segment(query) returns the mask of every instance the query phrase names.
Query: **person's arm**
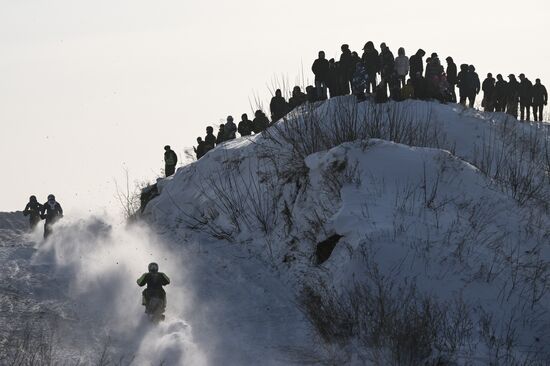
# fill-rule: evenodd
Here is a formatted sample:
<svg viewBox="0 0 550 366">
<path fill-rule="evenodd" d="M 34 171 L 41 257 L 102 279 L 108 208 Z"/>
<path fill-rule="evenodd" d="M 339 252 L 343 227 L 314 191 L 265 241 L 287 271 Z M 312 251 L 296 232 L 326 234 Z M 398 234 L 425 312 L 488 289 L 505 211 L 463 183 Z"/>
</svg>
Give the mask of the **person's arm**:
<svg viewBox="0 0 550 366">
<path fill-rule="evenodd" d="M 162 285 L 164 286 L 169 284 L 170 283 L 170 279 L 168 277 L 165 273 L 160 273 L 162 278 Z"/>
<path fill-rule="evenodd" d="M 63 210 L 60 204 L 58 202 L 57 205 L 58 211 L 60 216 L 63 217 Z"/>
<path fill-rule="evenodd" d="M 144 273 L 139 279 L 138 277 L 137 284 L 141 287 L 145 286 L 146 282 L 147 273 Z"/>
</svg>

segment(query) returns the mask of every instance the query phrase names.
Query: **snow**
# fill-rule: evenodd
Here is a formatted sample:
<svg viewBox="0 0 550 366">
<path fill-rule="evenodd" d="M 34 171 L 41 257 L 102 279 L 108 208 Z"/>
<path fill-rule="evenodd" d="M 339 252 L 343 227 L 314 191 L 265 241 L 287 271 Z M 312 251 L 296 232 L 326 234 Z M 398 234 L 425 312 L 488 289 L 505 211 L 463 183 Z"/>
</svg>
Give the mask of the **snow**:
<svg viewBox="0 0 550 366">
<path fill-rule="evenodd" d="M 495 351 L 480 337 L 483 313 L 492 315 L 495 337 L 505 334 L 510 323 L 517 335 L 511 357 L 517 360 L 534 355 L 542 362 L 550 357 L 548 299 L 550 247 L 549 215 L 543 200 L 549 189 L 544 154 L 548 141 L 548 125 L 540 123 L 519 123 L 500 113 L 484 113 L 459 106 L 417 101 L 376 105 L 369 102 L 356 103 L 354 97 L 341 97 L 298 110 L 263 134 L 229 141 L 206 154 L 201 160 L 179 168 L 175 175 L 157 183 L 161 194 L 147 205 L 144 224 L 124 226 L 109 225 L 115 221 L 105 217 L 63 219 L 51 240 L 42 243 L 39 233 L 25 234 L 26 223 L 20 213 L 0 214 L 0 238 L 3 266 L 2 308 L 10 314 L 2 338 L 24 318 L 38 319 L 46 312 L 61 330 L 61 351 L 67 360 L 91 362 L 108 339 L 112 357 L 135 357 L 137 364 L 250 365 L 286 365 L 300 352 L 325 356 L 330 347 L 317 337 L 296 299 L 305 284 L 321 283 L 343 295 L 357 283 L 372 281 L 367 263 L 374 262 L 386 280 L 415 285 L 418 291 L 445 305 L 463 301 L 475 323 L 470 347 L 464 346 L 452 356 L 457 364 L 487 364 L 496 360 Z M 153 260 L 169 275 L 167 320 L 156 328 L 145 320 L 135 280 Z M 544 184 L 529 197 L 506 181 L 510 170 Z M 336 233 L 343 236 L 326 262 L 318 265 L 315 259 L 316 244 Z M 346 364 L 364 364 L 369 353 L 354 339 L 347 347 L 335 347 L 348 355 Z M 344 119 L 353 120 L 359 138 L 345 138 Z M 302 142 L 315 135 L 308 147 L 289 138 L 288 125 L 295 129 Z M 364 119 L 379 127 L 365 131 Z"/>
</svg>

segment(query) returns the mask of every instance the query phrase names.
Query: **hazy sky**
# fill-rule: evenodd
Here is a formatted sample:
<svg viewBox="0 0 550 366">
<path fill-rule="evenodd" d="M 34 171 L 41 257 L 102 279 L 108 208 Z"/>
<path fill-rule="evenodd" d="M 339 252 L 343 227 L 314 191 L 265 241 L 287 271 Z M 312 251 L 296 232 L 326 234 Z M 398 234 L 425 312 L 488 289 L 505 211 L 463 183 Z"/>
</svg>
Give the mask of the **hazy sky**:
<svg viewBox="0 0 550 366">
<path fill-rule="evenodd" d="M 132 180 L 154 180 L 163 166 L 163 145 L 170 144 L 181 157 L 185 147 L 190 147 L 208 124 L 217 124 L 230 113 L 238 120 L 243 112 L 251 113 L 250 102 L 256 96 L 268 101 L 271 82 L 282 77 L 295 84 L 303 72 L 311 80 L 310 66 L 321 48 L 330 57 L 338 57 L 340 44 L 346 43 L 359 52 L 365 42 L 371 39 L 377 47 L 383 40 L 395 52 L 402 45 L 410 56 L 420 46 L 429 53 L 436 51 L 443 60 L 449 54 L 459 63 L 474 63 L 481 77 L 488 73 L 526 73 L 531 80 L 540 77 L 545 84 L 550 84 L 547 20 L 550 6 L 546 0 L 441 2 L 437 0 L 416 1 L 404 0 L 383 1 L 375 7 L 373 1 L 255 0 L 212 1 L 72 0 L 0 0 L 0 165 L 2 172 L 0 195 L 0 211 L 22 209 L 32 193 L 44 201 L 48 193 L 54 193 L 67 211 L 93 211 L 118 208 L 114 198 L 114 179 L 123 182 L 123 171 L 127 167 Z"/>
</svg>

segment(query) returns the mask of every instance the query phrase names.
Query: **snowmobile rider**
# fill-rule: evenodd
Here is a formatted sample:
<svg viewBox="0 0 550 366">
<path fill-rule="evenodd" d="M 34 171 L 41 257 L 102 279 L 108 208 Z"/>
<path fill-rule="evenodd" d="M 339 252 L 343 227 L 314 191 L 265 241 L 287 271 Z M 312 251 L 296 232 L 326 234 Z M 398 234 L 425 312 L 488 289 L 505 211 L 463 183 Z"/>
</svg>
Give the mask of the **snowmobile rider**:
<svg viewBox="0 0 550 366">
<path fill-rule="evenodd" d="M 29 201 L 26 206 L 23 212 L 24 217 L 25 216 L 30 216 L 30 230 L 34 230 L 41 219 L 40 213 L 42 209 L 42 205 L 38 202 L 36 196 L 32 195 L 31 197 L 30 195 Z"/>
<path fill-rule="evenodd" d="M 162 312 L 164 312 L 167 304 L 166 297 L 166 293 L 162 287 L 169 284 L 170 280 L 167 275 L 161 272 L 158 272 L 158 264 L 153 262 L 148 265 L 148 273 L 144 273 L 137 281 L 137 284 L 141 287 L 147 285 L 147 287 L 142 293 L 142 305 L 146 306 L 146 312 L 147 310 L 147 303 L 151 297 L 161 298 L 163 302 L 162 307 Z"/>
<path fill-rule="evenodd" d="M 63 211 L 61 206 L 56 200 L 54 194 L 49 194 L 47 202 L 43 204 L 40 213 L 40 218 L 45 219 L 44 234 L 44 238 L 47 238 L 52 232 L 52 225 L 56 222 L 63 217 Z"/>
</svg>

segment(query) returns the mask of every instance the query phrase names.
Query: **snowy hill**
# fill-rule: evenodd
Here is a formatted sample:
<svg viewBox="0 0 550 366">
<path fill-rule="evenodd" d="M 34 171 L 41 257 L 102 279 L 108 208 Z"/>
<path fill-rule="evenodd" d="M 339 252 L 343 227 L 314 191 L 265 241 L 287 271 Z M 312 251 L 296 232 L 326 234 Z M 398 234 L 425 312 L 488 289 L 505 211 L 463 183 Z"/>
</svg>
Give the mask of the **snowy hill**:
<svg viewBox="0 0 550 366">
<path fill-rule="evenodd" d="M 353 97 L 342 97 L 299 109 L 261 135 L 226 142 L 199 161 L 179 169 L 174 177 L 160 182 L 161 195 L 146 207 L 149 220 L 194 240 L 222 240 L 246 249 L 276 268 L 287 285 L 300 295 L 301 306 L 323 344 L 302 354 L 303 358 L 336 359 L 335 363 L 416 364 L 428 361 L 509 364 L 526 360 L 543 363 L 550 358 L 548 300 L 550 246 L 548 221 L 549 185 L 548 125 L 520 123 L 500 113 L 488 114 L 453 105 L 412 101 L 374 105 L 369 102 L 357 104 Z M 376 313 L 376 304 L 349 299 L 358 296 L 378 296 L 379 302 L 400 302 L 403 307 L 394 309 L 395 317 L 435 318 L 429 332 L 436 335 L 413 346 L 395 335 L 395 329 L 379 328 L 379 334 L 371 334 L 375 323 L 397 319 L 373 319 L 360 312 Z M 423 337 L 428 328 L 411 330 L 408 338 Z M 433 309 L 422 314 L 422 305 L 428 304 Z"/>
<path fill-rule="evenodd" d="M 520 123 L 500 113 L 488 114 L 453 105 L 414 101 L 376 105 L 369 102 L 357 103 L 353 97 L 340 97 L 296 110 L 262 134 L 229 141 L 195 162 L 180 168 L 173 177 L 157 182 L 161 194 L 147 204 L 143 223 L 116 227 L 108 217 L 62 220 L 49 241 L 43 244 L 39 232 L 25 234 L 26 223 L 19 213 L 0 215 L 0 240 L 4 267 L 2 294 L 1 363 L 10 364 L 22 354 L 82 364 L 193 365 L 273 365 L 304 364 L 327 365 L 547 365 L 550 358 L 549 273 L 550 254 L 548 125 Z M 139 289 L 134 282 L 152 260 L 169 275 L 167 320 L 155 328 L 143 317 Z M 34 332 L 30 342 L 12 342 L 29 334 L 28 327 L 52 331 L 51 342 Z M 52 355 L 28 344 L 54 344 Z"/>
</svg>

